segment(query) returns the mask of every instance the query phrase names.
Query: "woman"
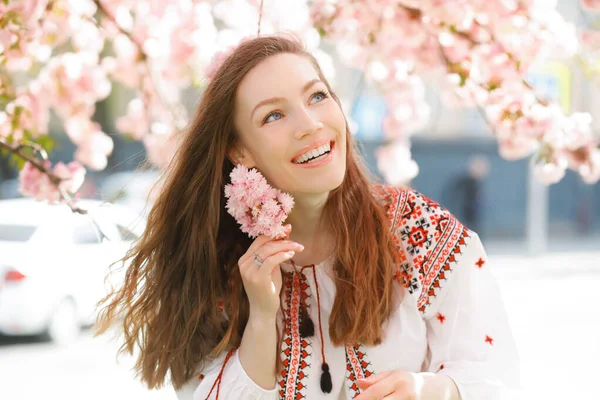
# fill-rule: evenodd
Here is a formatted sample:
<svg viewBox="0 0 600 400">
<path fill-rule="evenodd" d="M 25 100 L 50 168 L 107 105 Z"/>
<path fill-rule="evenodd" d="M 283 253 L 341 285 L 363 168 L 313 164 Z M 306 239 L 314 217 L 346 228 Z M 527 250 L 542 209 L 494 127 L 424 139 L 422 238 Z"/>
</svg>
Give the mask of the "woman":
<svg viewBox="0 0 600 400">
<path fill-rule="evenodd" d="M 130 254 L 131 262 L 123 288 L 107 298 L 99 321 L 103 331 L 123 312 L 124 350 L 131 353 L 139 347 L 136 372 L 151 389 L 163 385 L 168 375 L 180 399 L 378 399 L 505 399 L 519 379 L 517 355 L 497 287 L 486 262 L 486 256 L 477 235 L 460 224 L 450 213 L 416 191 L 373 185 L 367 179 L 339 103 L 313 57 L 294 39 L 269 35 L 244 42 L 224 61 L 205 91 L 195 119 L 176 156 L 163 189 L 149 215 L 147 231 Z M 296 203 L 286 222 L 288 238 L 276 240 L 262 236 L 251 242 L 225 210 L 224 187 L 235 164 L 258 169 L 274 187 L 293 195 Z"/>
</svg>

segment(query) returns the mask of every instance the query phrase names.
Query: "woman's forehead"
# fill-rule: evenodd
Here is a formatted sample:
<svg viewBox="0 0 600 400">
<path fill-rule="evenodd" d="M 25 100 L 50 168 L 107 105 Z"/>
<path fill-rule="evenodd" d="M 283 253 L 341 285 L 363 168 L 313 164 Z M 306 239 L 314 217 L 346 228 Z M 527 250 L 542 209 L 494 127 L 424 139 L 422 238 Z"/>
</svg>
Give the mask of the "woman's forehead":
<svg viewBox="0 0 600 400">
<path fill-rule="evenodd" d="M 302 88 L 309 82 L 315 79 L 319 79 L 319 76 L 310 60 L 306 57 L 294 54 L 279 54 L 266 59 L 251 70 L 244 78 L 241 82 L 238 88 L 238 97 L 244 102 L 259 102 L 265 98 L 274 97 L 286 97 L 295 94 L 301 94 Z"/>
</svg>

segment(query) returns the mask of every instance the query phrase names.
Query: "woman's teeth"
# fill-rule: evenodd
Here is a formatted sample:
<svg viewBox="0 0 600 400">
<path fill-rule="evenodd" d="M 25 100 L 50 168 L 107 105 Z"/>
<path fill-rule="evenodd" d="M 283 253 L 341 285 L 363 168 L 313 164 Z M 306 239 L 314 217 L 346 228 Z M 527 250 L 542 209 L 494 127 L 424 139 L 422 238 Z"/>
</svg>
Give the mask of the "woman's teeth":
<svg viewBox="0 0 600 400">
<path fill-rule="evenodd" d="M 322 145 L 315 149 L 308 151 L 296 159 L 295 163 L 299 164 L 309 162 L 316 161 L 321 159 L 325 157 L 327 153 L 329 153 L 331 149 L 331 143 L 327 143 Z"/>
</svg>

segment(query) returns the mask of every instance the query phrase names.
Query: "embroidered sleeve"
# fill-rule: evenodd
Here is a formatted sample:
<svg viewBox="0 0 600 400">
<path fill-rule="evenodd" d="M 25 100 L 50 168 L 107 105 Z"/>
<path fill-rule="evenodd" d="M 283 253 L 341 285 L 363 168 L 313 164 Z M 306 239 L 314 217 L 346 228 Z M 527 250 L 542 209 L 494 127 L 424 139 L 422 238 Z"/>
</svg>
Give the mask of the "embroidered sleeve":
<svg viewBox="0 0 600 400">
<path fill-rule="evenodd" d="M 463 400 L 475 400 L 512 399 L 519 394 L 520 377 L 518 356 L 498 286 L 490 270 L 485 252 L 477 234 L 463 226 L 450 212 L 420 193 L 410 190 L 398 190 L 395 195 L 396 200 L 393 208 L 397 215 L 393 221 L 393 234 L 405 254 L 400 256 L 398 279 L 417 300 L 417 306 L 427 325 L 428 353 L 427 371 L 444 374 L 455 380 Z"/>
<path fill-rule="evenodd" d="M 278 398 L 278 393 L 277 389 L 267 390 L 259 386 L 248 376 L 239 359 L 237 349 L 234 349 L 229 352 L 220 356 L 211 363 L 202 371 L 184 385 L 180 390 L 176 391 L 178 400 L 236 400 L 240 399 L 263 400 L 274 400 Z"/>
<path fill-rule="evenodd" d="M 500 290 L 490 268 L 486 255 L 479 238 L 474 232 L 469 231 L 467 244 L 454 266 L 453 270 L 437 300 L 426 320 L 430 360 L 428 371 L 447 375 L 455 381 L 463 400 L 496 399 L 500 400 L 517 398 L 520 393 L 520 382 L 519 359 L 502 300 Z"/>
</svg>

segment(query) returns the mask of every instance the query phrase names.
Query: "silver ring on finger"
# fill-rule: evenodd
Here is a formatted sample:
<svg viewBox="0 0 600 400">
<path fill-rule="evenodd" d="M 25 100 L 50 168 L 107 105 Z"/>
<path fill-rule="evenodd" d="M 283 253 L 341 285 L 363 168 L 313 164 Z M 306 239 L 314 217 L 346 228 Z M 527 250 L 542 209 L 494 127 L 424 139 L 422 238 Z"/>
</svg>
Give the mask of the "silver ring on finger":
<svg viewBox="0 0 600 400">
<path fill-rule="evenodd" d="M 260 267 L 261 266 L 263 265 L 264 261 L 257 253 L 254 253 L 254 264 L 255 264 Z"/>
</svg>

